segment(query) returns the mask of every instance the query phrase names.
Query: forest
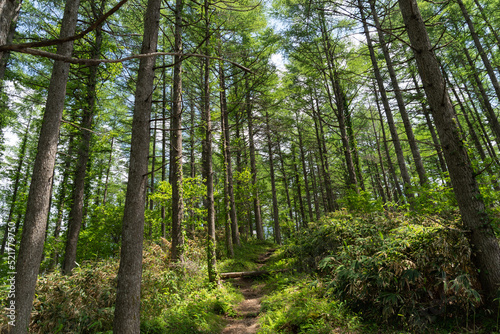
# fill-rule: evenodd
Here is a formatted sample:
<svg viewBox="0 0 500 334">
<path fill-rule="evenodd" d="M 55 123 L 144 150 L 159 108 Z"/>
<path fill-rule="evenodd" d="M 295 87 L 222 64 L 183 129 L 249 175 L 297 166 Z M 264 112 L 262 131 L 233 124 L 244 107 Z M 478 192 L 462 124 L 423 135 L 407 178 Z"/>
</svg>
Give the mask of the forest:
<svg viewBox="0 0 500 334">
<path fill-rule="evenodd" d="M 227 333 L 500 333 L 500 120 L 500 2 L 496 0 L 119 0 L 0 0 L 0 297 L 2 305 L 0 333 Z"/>
</svg>

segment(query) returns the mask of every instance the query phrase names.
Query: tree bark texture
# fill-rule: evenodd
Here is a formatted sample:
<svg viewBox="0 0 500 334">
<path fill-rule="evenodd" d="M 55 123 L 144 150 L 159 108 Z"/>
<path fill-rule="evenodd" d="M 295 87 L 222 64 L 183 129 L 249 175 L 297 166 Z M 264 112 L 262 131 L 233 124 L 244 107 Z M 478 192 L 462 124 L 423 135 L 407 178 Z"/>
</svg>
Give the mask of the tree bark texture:
<svg viewBox="0 0 500 334">
<path fill-rule="evenodd" d="M 118 334 L 135 334 L 140 332 L 140 297 L 141 285 L 145 203 L 145 189 L 147 181 L 149 148 L 150 140 L 150 118 L 154 81 L 154 69 L 156 57 L 148 57 L 140 59 L 136 88 L 131 141 L 130 163 L 123 221 L 121 255 L 118 276 L 117 296 L 114 316 L 113 333 Z M 144 32 L 141 53 L 150 53 L 156 51 L 158 38 L 160 15 L 161 0 L 148 0 L 144 24 Z"/>
<path fill-rule="evenodd" d="M 461 214 L 464 226 L 468 231 L 467 235 L 473 251 L 473 261 L 479 271 L 479 277 L 483 291 L 488 299 L 492 302 L 500 285 L 500 247 L 491 226 L 491 219 L 485 210 L 485 206 L 467 153 L 461 133 L 454 119 L 454 110 L 446 89 L 445 82 L 439 64 L 435 55 L 423 20 L 415 0 L 399 0 L 399 5 L 416 60 L 419 72 L 443 148 L 443 152 L 448 166 L 450 177 Z"/>
<path fill-rule="evenodd" d="M 28 198 L 24 225 L 16 269 L 16 295 L 15 299 L 17 314 L 16 325 L 13 329 L 14 334 L 26 333 L 29 324 L 35 287 L 44 245 L 45 232 L 51 194 L 51 188 L 60 128 L 66 93 L 66 86 L 69 74 L 69 64 L 57 60 L 53 67 L 38 145 L 38 149 L 34 164 L 33 173 Z M 60 38 L 63 38 L 74 34 L 76 27 L 78 12 L 79 0 L 67 0 L 61 26 Z M 57 53 L 64 56 L 71 56 L 73 48 L 73 43 L 69 42 L 59 45 Z"/>
</svg>

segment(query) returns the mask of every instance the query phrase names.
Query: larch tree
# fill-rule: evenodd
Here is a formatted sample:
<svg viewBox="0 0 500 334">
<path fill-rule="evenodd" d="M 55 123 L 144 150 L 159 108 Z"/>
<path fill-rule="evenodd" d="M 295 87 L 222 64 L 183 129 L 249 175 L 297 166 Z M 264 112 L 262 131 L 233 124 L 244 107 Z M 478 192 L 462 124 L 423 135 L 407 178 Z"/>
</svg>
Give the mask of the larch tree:
<svg viewBox="0 0 500 334">
<path fill-rule="evenodd" d="M 43 251 L 48 213 L 52 187 L 52 182 L 61 122 L 66 92 L 66 87 L 69 74 L 69 63 L 55 60 L 52 72 L 42 126 L 39 137 L 37 154 L 35 159 L 23 230 L 16 267 L 16 292 L 15 301 L 17 313 L 16 325 L 13 329 L 14 334 L 27 333 L 35 290 L 36 283 Z M 74 35 L 76 29 L 80 0 L 67 0 L 61 25 L 60 37 L 62 38 Z M 73 42 L 68 42 L 58 45 L 57 54 L 64 56 L 71 56 L 73 48 Z"/>
<path fill-rule="evenodd" d="M 428 100 L 443 149 L 456 199 L 461 213 L 463 224 L 467 231 L 467 236 L 473 251 L 473 261 L 478 270 L 481 284 L 488 301 L 492 303 L 500 286 L 500 246 L 491 225 L 491 218 L 487 212 L 476 179 L 476 175 L 471 164 L 462 135 L 454 119 L 454 112 L 452 103 L 445 87 L 446 85 L 437 59 L 416 0 L 398 0 L 399 5 L 417 64 L 419 74 Z"/>
<path fill-rule="evenodd" d="M 154 71 L 156 56 L 149 56 L 140 59 L 135 96 L 135 102 L 132 126 L 132 133 L 128 179 L 123 220 L 122 235 L 122 241 L 118 277 L 117 296 L 114 315 L 113 334 L 135 334 L 140 332 L 140 299 L 142 268 L 142 258 L 144 226 L 145 201 L 148 166 L 150 122 L 150 118 L 154 85 Z M 145 14 L 143 39 L 142 43 L 141 54 L 149 54 L 156 51 L 158 40 L 161 0 L 149 0 Z"/>
</svg>

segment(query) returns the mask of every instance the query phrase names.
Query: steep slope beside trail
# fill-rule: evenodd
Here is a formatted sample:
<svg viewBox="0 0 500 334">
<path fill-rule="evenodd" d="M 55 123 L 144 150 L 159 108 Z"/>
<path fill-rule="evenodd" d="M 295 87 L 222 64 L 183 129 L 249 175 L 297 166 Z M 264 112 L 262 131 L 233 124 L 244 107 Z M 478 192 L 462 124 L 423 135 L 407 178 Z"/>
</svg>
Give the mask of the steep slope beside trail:
<svg viewBox="0 0 500 334">
<path fill-rule="evenodd" d="M 265 284 L 257 279 L 257 276 L 248 277 L 245 276 L 234 279 L 233 283 L 241 292 L 246 299 L 240 303 L 237 308 L 237 317 L 227 317 L 228 323 L 222 334 L 249 334 L 256 333 L 259 328 L 258 319 L 260 311 L 260 302 L 264 294 L 264 290 Z M 261 255 L 257 261 L 258 265 L 257 268 L 260 270 L 275 250 L 272 249 Z"/>
</svg>

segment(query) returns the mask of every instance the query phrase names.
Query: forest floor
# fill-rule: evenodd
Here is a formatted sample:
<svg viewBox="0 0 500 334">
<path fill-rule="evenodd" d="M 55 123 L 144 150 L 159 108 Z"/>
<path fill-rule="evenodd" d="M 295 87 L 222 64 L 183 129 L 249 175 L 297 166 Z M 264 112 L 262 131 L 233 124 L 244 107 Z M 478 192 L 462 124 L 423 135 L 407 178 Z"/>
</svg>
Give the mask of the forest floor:
<svg viewBox="0 0 500 334">
<path fill-rule="evenodd" d="M 236 309 L 237 313 L 235 317 L 227 317 L 227 325 L 221 334 L 250 334 L 257 333 L 259 327 L 258 320 L 260 312 L 260 302 L 265 293 L 265 283 L 257 277 L 240 277 L 233 279 L 232 283 L 236 288 L 240 290 L 245 299 L 240 303 Z M 276 250 L 272 249 L 260 255 L 257 261 L 257 270 L 260 270 L 273 253 Z"/>
</svg>

